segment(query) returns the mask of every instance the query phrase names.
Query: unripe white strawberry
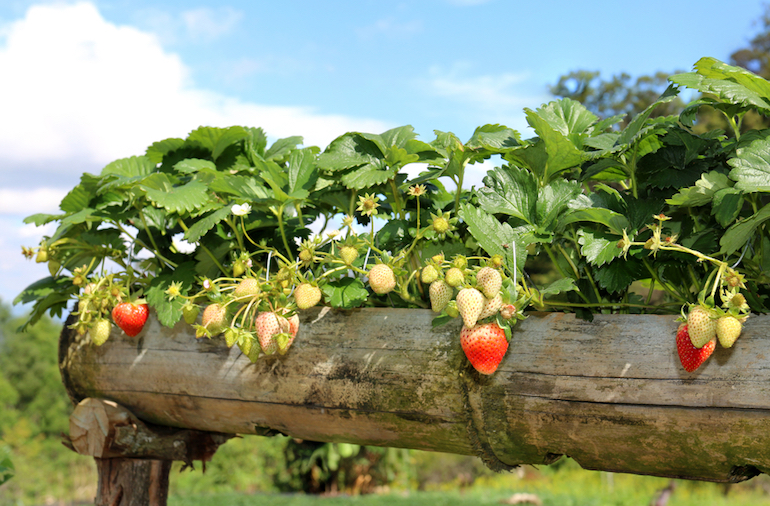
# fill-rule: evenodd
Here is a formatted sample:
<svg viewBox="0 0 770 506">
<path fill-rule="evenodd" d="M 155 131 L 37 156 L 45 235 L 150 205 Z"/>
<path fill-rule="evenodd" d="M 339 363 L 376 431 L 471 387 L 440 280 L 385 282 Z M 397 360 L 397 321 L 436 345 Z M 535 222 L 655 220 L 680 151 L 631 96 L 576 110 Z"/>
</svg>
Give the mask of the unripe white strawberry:
<svg viewBox="0 0 770 506">
<path fill-rule="evenodd" d="M 446 273 L 446 281 L 449 286 L 453 287 L 457 287 L 461 285 L 464 281 L 464 274 L 461 269 L 456 267 L 451 267 Z"/>
<path fill-rule="evenodd" d="M 484 267 L 479 270 L 476 278 L 478 287 L 488 299 L 493 299 L 500 291 L 502 284 L 502 278 L 499 271 L 490 267 Z"/>
<path fill-rule="evenodd" d="M 319 287 L 308 283 L 302 283 L 297 286 L 294 292 L 294 296 L 298 309 L 307 309 L 313 307 L 319 303 L 322 297 L 321 291 Z"/>
<path fill-rule="evenodd" d="M 202 326 L 206 328 L 211 336 L 219 335 L 224 330 L 227 325 L 227 309 L 221 304 L 215 303 L 209 305 L 204 309 L 202 317 Z"/>
<path fill-rule="evenodd" d="M 712 317 L 712 312 L 700 305 L 698 305 L 691 308 L 687 317 L 687 326 L 690 339 L 694 347 L 701 348 L 711 340 L 716 338 L 716 330 L 717 320 Z"/>
<path fill-rule="evenodd" d="M 369 279 L 369 283 L 372 289 L 375 293 L 380 295 L 387 294 L 395 288 L 396 282 L 393 270 L 387 264 L 378 264 L 372 267 L 368 275 Z"/>
<path fill-rule="evenodd" d="M 474 288 L 463 288 L 458 294 L 456 298 L 457 305 L 460 315 L 463 319 L 465 326 L 469 327 L 473 327 L 476 323 L 483 310 L 485 299 L 483 294 L 478 290 Z"/>
<path fill-rule="evenodd" d="M 722 346 L 728 348 L 732 347 L 735 342 L 740 335 L 742 330 L 742 324 L 740 320 L 730 315 L 726 315 L 719 318 L 716 325 L 716 334 L 719 341 Z"/>
<path fill-rule="evenodd" d="M 253 278 L 246 278 L 242 280 L 234 290 L 233 295 L 237 298 L 247 297 L 251 297 L 255 296 L 259 294 L 260 290 L 259 284 L 257 280 Z"/>
<path fill-rule="evenodd" d="M 431 303 L 431 307 L 434 312 L 440 312 L 444 310 L 451 299 L 453 289 L 445 282 L 441 280 L 437 280 L 432 282 L 429 288 L 429 295 Z"/>
<path fill-rule="evenodd" d="M 478 318 L 480 320 L 484 319 L 497 314 L 501 307 L 503 302 L 501 294 L 498 294 L 492 298 L 486 298 L 482 311 Z"/>
</svg>

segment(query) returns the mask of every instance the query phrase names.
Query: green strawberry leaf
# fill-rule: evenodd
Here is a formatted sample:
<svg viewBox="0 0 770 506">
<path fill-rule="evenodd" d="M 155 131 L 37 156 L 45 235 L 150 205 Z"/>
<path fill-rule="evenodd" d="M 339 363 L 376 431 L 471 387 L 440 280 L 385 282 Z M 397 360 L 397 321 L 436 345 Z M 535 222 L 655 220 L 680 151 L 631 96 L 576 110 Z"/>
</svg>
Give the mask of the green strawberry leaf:
<svg viewBox="0 0 770 506">
<path fill-rule="evenodd" d="M 514 268 L 523 269 L 527 257 L 526 244 L 513 228 L 507 223 L 500 223 L 494 216 L 466 203 L 461 206 L 460 215 L 467 224 L 469 230 L 474 238 L 479 244 L 490 256 L 499 255 L 503 258 L 509 270 Z M 513 257 L 515 244 L 516 259 Z"/>
<path fill-rule="evenodd" d="M 583 149 L 583 137 L 589 133 L 592 125 L 597 122 L 599 118 L 579 102 L 564 97 L 563 99 L 551 102 L 537 109 L 536 114 L 552 129 L 571 141 L 574 146 L 579 149 Z"/>
<path fill-rule="evenodd" d="M 741 248 L 751 239 L 753 234 L 762 224 L 770 219 L 770 203 L 763 207 L 755 214 L 731 226 L 720 239 L 720 244 L 721 248 L 718 254 L 724 254 L 729 255 Z"/>
<path fill-rule="evenodd" d="M 193 180 L 186 184 L 179 186 L 172 186 L 171 182 L 166 177 L 166 180 L 159 179 L 151 182 L 146 180 L 142 185 L 146 192 L 147 196 L 153 203 L 166 209 L 167 211 L 180 214 L 185 212 L 189 213 L 201 207 L 209 201 L 209 197 L 206 185 L 202 182 L 197 180 Z"/>
<path fill-rule="evenodd" d="M 737 218 L 744 204 L 744 197 L 743 192 L 734 188 L 725 188 L 714 193 L 712 208 L 712 213 L 719 224 L 724 227 L 729 227 Z"/>
<path fill-rule="evenodd" d="M 145 176 L 153 172 L 156 168 L 156 164 L 146 156 L 132 156 L 132 157 L 116 160 L 110 163 L 101 170 L 101 175 L 104 176 L 113 174 L 127 178 L 131 178 L 139 176 Z"/>
<path fill-rule="evenodd" d="M 543 295 L 556 295 L 560 293 L 563 293 L 577 290 L 577 287 L 573 278 L 566 277 L 568 278 L 561 278 L 553 282 L 546 287 L 539 291 Z"/>
<path fill-rule="evenodd" d="M 759 135 L 750 137 L 750 142 L 746 143 L 742 139 L 736 151 L 736 156 L 728 160 L 728 164 L 733 168 L 730 173 L 730 179 L 736 181 L 735 188 L 748 193 L 753 192 L 770 192 L 770 130 L 764 130 Z"/>
<path fill-rule="evenodd" d="M 538 188 L 537 181 L 531 172 L 515 166 L 504 166 L 488 173 L 484 180 L 485 186 L 476 190 L 480 207 L 488 213 L 493 214 L 503 213 L 517 218 L 529 224 L 535 223 Z"/>
<path fill-rule="evenodd" d="M 252 202 L 256 201 L 272 199 L 273 195 L 271 191 L 260 183 L 255 177 L 236 175 L 230 175 L 218 173 L 217 177 L 208 183 L 209 188 L 215 192 L 229 194 Z"/>
<path fill-rule="evenodd" d="M 594 278 L 601 287 L 610 292 L 619 293 L 624 291 L 635 281 L 645 276 L 646 271 L 643 264 L 639 261 L 630 258 L 625 261 L 618 259 L 604 266 L 600 269 L 594 269 Z"/>
<path fill-rule="evenodd" d="M 155 142 L 147 148 L 145 155 L 151 162 L 155 164 L 162 163 L 165 156 L 170 153 L 180 148 L 184 145 L 184 140 L 179 138 L 169 138 L 164 140 Z"/>
<path fill-rule="evenodd" d="M 670 205 L 685 207 L 701 206 L 711 203 L 716 192 L 731 187 L 730 181 L 726 175 L 717 171 L 713 171 L 702 174 L 700 179 L 696 182 L 694 186 L 682 189 L 665 202 Z"/>
<path fill-rule="evenodd" d="M 306 148 L 292 151 L 289 158 L 288 175 L 288 193 L 290 197 L 301 200 L 307 198 L 315 186 L 318 178 L 318 171 L 315 163 L 316 159 L 312 149 Z"/>
<path fill-rule="evenodd" d="M 66 213 L 74 213 L 85 209 L 89 204 L 94 194 L 94 187 L 86 188 L 82 183 L 75 186 L 62 200 L 59 206 L 62 211 Z"/>
<path fill-rule="evenodd" d="M 695 72 L 674 75 L 668 79 L 672 82 L 699 91 L 704 94 L 716 95 L 723 101 L 732 104 L 738 104 L 748 108 L 757 108 L 766 111 L 770 111 L 770 104 L 768 100 L 770 96 L 770 83 L 758 76 L 742 68 L 726 64 L 710 57 L 703 57 L 695 65 Z"/>
<path fill-rule="evenodd" d="M 180 173 L 191 174 L 199 171 L 203 169 L 216 170 L 216 165 L 212 162 L 208 160 L 189 158 L 179 161 L 174 165 L 174 169 Z"/>
<path fill-rule="evenodd" d="M 304 138 L 299 135 L 276 140 L 264 154 L 263 158 L 267 161 L 271 161 L 282 162 L 295 150 L 297 145 L 302 144 Z"/>
<path fill-rule="evenodd" d="M 622 238 L 616 235 L 597 231 L 592 231 L 585 229 L 578 230 L 578 242 L 581 246 L 581 252 L 592 265 L 601 266 L 610 262 L 621 255 L 624 249 L 617 247 L 618 241 Z"/>
<path fill-rule="evenodd" d="M 326 299 L 332 307 L 348 309 L 358 307 L 364 303 L 368 298 L 369 293 L 365 287 L 364 283 L 358 278 L 354 278 L 344 277 L 324 284 L 322 288 Z"/>
<path fill-rule="evenodd" d="M 186 140 L 186 143 L 193 146 L 198 145 L 203 147 L 211 152 L 212 158 L 216 161 L 228 147 L 248 137 L 248 133 L 244 127 L 238 126 L 233 126 L 228 128 L 208 127 L 200 127 L 189 134 Z"/>
<path fill-rule="evenodd" d="M 495 124 L 486 124 L 475 129 L 474 133 L 465 145 L 465 148 L 479 152 L 485 152 L 486 157 L 499 153 L 513 149 L 521 145 L 521 140 L 518 132 L 503 125 Z"/>
<path fill-rule="evenodd" d="M 194 243 L 198 241 L 215 226 L 231 214 L 231 205 L 226 205 L 197 220 L 184 234 L 184 239 L 190 243 Z"/>
<path fill-rule="evenodd" d="M 187 300 L 182 297 L 177 297 L 171 300 L 165 292 L 171 285 L 173 281 L 181 284 L 180 291 L 182 295 L 187 296 L 195 281 L 195 272 L 193 262 L 188 262 L 178 266 L 174 272 L 170 273 L 166 273 L 155 277 L 151 280 L 145 295 L 147 301 L 154 309 L 160 323 L 165 326 L 171 328 L 182 318 L 182 307 Z"/>
</svg>

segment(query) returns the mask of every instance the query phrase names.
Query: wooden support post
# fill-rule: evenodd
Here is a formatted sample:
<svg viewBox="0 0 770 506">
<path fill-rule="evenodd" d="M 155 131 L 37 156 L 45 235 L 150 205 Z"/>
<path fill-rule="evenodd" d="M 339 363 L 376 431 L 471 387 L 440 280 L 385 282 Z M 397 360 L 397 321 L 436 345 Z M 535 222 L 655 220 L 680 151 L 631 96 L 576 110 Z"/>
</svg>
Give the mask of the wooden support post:
<svg viewBox="0 0 770 506">
<path fill-rule="evenodd" d="M 190 467 L 196 459 L 204 463 L 211 459 L 217 448 L 233 436 L 224 434 L 156 426 L 144 423 L 125 408 L 109 400 L 86 398 L 78 404 L 70 417 L 70 435 L 64 443 L 78 453 L 94 457 L 97 465 L 99 480 L 95 505 L 100 506 L 164 506 L 167 501 L 170 468 L 174 460 L 184 461 Z"/>
</svg>

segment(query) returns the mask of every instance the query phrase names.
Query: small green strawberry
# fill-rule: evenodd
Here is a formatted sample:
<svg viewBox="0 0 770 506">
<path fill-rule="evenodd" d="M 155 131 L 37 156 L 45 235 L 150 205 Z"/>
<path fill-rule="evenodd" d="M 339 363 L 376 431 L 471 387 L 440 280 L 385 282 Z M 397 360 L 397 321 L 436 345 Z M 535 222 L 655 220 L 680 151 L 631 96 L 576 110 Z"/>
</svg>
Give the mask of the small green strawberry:
<svg viewBox="0 0 770 506">
<path fill-rule="evenodd" d="M 372 267 L 368 275 L 369 279 L 369 285 L 375 293 L 380 295 L 387 294 L 395 288 L 396 282 L 393 270 L 387 264 L 378 264 Z"/>
<path fill-rule="evenodd" d="M 438 271 L 434 265 L 427 265 L 422 269 L 421 274 L 421 282 L 428 284 L 432 283 L 438 279 L 439 275 Z"/>
<path fill-rule="evenodd" d="M 731 348 L 740 335 L 742 330 L 742 324 L 739 319 L 731 315 L 726 315 L 721 317 L 717 321 L 716 330 L 716 334 L 720 344 L 726 348 Z"/>
<path fill-rule="evenodd" d="M 257 280 L 253 278 L 246 278 L 241 280 L 234 290 L 233 293 L 234 297 L 239 298 L 250 298 L 255 296 L 260 293 L 260 288 L 259 284 Z"/>
<path fill-rule="evenodd" d="M 496 371 L 504 356 L 507 351 L 509 343 L 505 335 L 505 331 L 495 322 L 468 327 L 464 325 L 461 331 L 461 347 L 472 366 L 481 374 L 490 375 Z"/>
<path fill-rule="evenodd" d="M 701 348 L 716 337 L 716 326 L 717 320 L 712 317 L 712 311 L 700 305 L 693 305 L 690 310 L 687 317 L 688 332 L 693 346 L 697 348 Z"/>
<path fill-rule="evenodd" d="M 200 312 L 200 308 L 196 305 L 188 301 L 182 307 L 182 313 L 184 321 L 190 325 L 194 325 Z"/>
<path fill-rule="evenodd" d="M 295 288 L 294 295 L 295 301 L 298 309 L 307 309 L 315 306 L 320 302 L 322 295 L 320 288 L 318 286 L 307 283 L 302 283 Z"/>
<path fill-rule="evenodd" d="M 488 299 L 492 299 L 499 294 L 502 284 L 502 278 L 500 272 L 496 269 L 489 267 L 484 267 L 479 270 L 476 277 L 477 281 L 477 286 Z"/>
<path fill-rule="evenodd" d="M 456 299 L 458 310 L 464 322 L 465 326 L 469 327 L 473 327 L 476 323 L 483 310 L 485 303 L 485 299 L 482 293 L 478 290 L 474 288 L 464 288 L 457 294 Z"/>
<path fill-rule="evenodd" d="M 447 284 L 452 287 L 457 287 L 463 284 L 465 277 L 463 272 L 460 268 L 452 267 L 447 271 L 445 276 Z"/>
<path fill-rule="evenodd" d="M 691 337 L 688 332 L 688 325 L 683 323 L 679 326 L 676 336 L 676 342 L 678 354 L 683 368 L 688 372 L 693 372 L 709 358 L 713 352 L 716 346 L 716 339 L 712 339 L 706 343 L 700 348 L 695 347 L 691 341 Z"/>
<path fill-rule="evenodd" d="M 442 280 L 435 280 L 430 284 L 429 291 L 429 295 L 431 303 L 431 307 L 434 312 L 440 312 L 444 310 L 451 299 L 453 290 L 447 283 Z"/>
<path fill-rule="evenodd" d="M 228 323 L 227 318 L 227 308 L 223 305 L 218 303 L 214 303 L 209 305 L 204 309 L 202 317 L 202 325 L 208 332 L 211 336 L 215 336 L 223 332 Z"/>
<path fill-rule="evenodd" d="M 357 258 L 359 254 L 357 248 L 352 246 L 346 245 L 340 248 L 339 255 L 341 260 L 347 265 L 352 265 Z"/>
<path fill-rule="evenodd" d="M 94 321 L 88 332 L 94 345 L 100 346 L 106 342 L 110 335 L 112 328 L 111 322 L 105 318 L 99 318 Z"/>
</svg>

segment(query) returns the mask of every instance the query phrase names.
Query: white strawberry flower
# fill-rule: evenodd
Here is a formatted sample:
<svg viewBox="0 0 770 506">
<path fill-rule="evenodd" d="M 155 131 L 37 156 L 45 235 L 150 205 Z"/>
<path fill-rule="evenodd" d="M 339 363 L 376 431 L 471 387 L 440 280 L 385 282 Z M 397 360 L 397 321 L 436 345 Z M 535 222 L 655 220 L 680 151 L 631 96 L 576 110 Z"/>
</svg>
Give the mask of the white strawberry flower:
<svg viewBox="0 0 770 506">
<path fill-rule="evenodd" d="M 249 214 L 251 210 L 251 206 L 247 203 L 239 205 L 237 204 L 232 206 L 231 210 L 234 215 L 239 216 L 245 216 Z"/>
</svg>

